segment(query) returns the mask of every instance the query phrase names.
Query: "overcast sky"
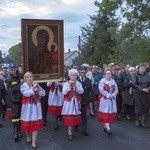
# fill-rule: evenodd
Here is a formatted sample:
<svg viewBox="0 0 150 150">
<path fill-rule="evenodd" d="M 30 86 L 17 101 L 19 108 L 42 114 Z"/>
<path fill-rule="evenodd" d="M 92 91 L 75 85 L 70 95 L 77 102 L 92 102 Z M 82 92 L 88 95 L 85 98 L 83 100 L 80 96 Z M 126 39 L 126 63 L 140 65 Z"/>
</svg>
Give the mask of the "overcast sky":
<svg viewBox="0 0 150 150">
<path fill-rule="evenodd" d="M 93 5 L 95 0 L 0 0 L 0 50 L 2 50 L 2 52 L 6 51 L 12 46 L 21 42 L 21 18 L 40 19 L 53 19 L 64 20 L 64 47 L 66 52 L 69 49 L 73 50 L 77 49 L 78 40 L 78 36 L 81 34 L 80 27 L 86 25 L 84 24 L 88 24 L 90 19 L 88 15 L 92 15 L 96 14 L 96 12 L 97 8 Z"/>
</svg>

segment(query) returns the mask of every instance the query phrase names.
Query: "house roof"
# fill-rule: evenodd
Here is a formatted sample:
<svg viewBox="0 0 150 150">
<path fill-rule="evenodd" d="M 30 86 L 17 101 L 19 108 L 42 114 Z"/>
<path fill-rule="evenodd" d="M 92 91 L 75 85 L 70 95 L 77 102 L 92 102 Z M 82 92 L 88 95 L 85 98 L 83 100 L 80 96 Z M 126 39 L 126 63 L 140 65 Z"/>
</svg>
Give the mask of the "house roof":
<svg viewBox="0 0 150 150">
<path fill-rule="evenodd" d="M 70 56 L 77 52 L 76 49 L 75 51 L 71 51 L 67 52 L 64 53 L 64 60 L 68 59 Z"/>
</svg>

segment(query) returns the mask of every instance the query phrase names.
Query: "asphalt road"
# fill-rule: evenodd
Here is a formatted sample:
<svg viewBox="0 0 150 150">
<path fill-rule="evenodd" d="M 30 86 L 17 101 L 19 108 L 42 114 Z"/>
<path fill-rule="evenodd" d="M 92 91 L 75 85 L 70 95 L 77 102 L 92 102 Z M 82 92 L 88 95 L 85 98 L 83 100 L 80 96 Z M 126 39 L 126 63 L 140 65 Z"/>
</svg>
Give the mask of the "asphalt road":
<svg viewBox="0 0 150 150">
<path fill-rule="evenodd" d="M 52 118 L 49 114 L 47 118 L 48 122 L 47 127 L 43 127 L 39 134 L 37 142 L 38 146 L 38 150 L 150 150 L 150 117 L 147 117 L 146 120 L 145 124 L 147 125 L 147 128 L 139 128 L 135 127 L 134 122 L 135 121 L 128 121 L 124 117 L 122 121 L 117 121 L 111 125 L 111 127 L 113 134 L 110 138 L 103 132 L 102 128 L 102 124 L 97 121 L 97 116 L 93 117 L 88 116 L 88 128 L 89 136 L 85 136 L 82 134 L 81 127 L 79 127 L 79 131 L 74 133 L 74 140 L 72 141 L 68 141 L 67 136 L 67 128 L 63 125 L 62 121 L 59 121 L 59 130 L 55 131 L 53 128 Z M 23 133 L 23 137 L 22 140 L 18 143 L 14 143 L 13 140 L 12 127 L 11 122 L 7 120 L 4 122 L 4 126 L 0 129 L 0 150 L 32 150 L 31 145 L 27 144 L 26 143 L 25 135 Z"/>
</svg>

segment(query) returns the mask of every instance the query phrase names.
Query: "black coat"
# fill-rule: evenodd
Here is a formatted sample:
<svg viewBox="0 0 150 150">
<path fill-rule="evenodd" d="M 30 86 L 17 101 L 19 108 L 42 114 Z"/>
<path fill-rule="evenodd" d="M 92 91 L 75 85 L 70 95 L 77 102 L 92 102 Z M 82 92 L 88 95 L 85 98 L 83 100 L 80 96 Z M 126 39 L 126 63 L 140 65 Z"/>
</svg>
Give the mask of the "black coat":
<svg viewBox="0 0 150 150">
<path fill-rule="evenodd" d="M 16 76 L 14 76 L 11 74 L 9 74 L 6 78 L 5 83 L 6 81 L 7 88 L 10 98 L 12 102 L 18 102 L 22 100 L 22 98 L 20 90 L 21 82 L 20 81 L 22 78 L 22 76 L 17 72 Z"/>
<path fill-rule="evenodd" d="M 124 80 L 125 93 L 124 96 L 124 104 L 133 106 L 134 105 L 134 101 L 133 90 L 132 77 L 129 75 L 127 75 Z"/>
<path fill-rule="evenodd" d="M 134 95 L 135 103 L 135 113 L 140 114 L 147 114 L 149 110 L 149 96 L 150 92 L 149 93 L 145 93 L 143 90 L 144 88 L 148 88 L 150 90 L 150 75 L 147 73 L 143 74 L 143 75 L 139 73 L 138 74 L 137 72 L 133 78 Z"/>
<path fill-rule="evenodd" d="M 136 73 L 133 77 L 133 86 L 135 90 L 135 92 L 142 93 L 146 93 L 142 90 L 145 88 L 149 88 L 150 91 L 150 76 L 146 71 L 146 73 L 142 75 L 143 74 Z"/>
<path fill-rule="evenodd" d="M 0 116 L 2 113 L 2 100 L 6 101 L 6 95 L 7 93 L 3 80 L 0 79 Z"/>
<path fill-rule="evenodd" d="M 119 92 L 120 93 L 123 89 L 123 83 L 119 74 L 115 73 L 112 74 L 112 79 L 114 79 L 117 85 Z"/>
<path fill-rule="evenodd" d="M 80 81 L 84 90 L 83 94 L 81 96 L 81 104 L 84 104 L 85 105 L 89 103 L 92 98 L 92 94 L 91 90 L 92 92 L 92 87 L 91 80 L 86 77 L 85 76 L 83 83 L 80 78 L 80 76 L 78 80 L 79 80 L 79 83 Z"/>
<path fill-rule="evenodd" d="M 121 71 L 123 72 L 120 72 L 120 75 L 119 73 L 122 85 L 122 91 L 125 91 L 126 87 L 124 87 L 124 83 L 127 76 L 128 79 L 129 73 L 125 71 Z"/>
<path fill-rule="evenodd" d="M 5 97 L 7 93 L 3 80 L 0 79 L 0 102 L 3 100 L 1 99 L 5 100 Z"/>
</svg>

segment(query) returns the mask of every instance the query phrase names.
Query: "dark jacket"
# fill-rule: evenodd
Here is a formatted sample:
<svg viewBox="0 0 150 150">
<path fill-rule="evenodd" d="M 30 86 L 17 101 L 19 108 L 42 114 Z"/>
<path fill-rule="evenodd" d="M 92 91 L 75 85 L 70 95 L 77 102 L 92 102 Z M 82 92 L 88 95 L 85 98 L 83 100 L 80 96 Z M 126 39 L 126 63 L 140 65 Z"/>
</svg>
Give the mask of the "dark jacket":
<svg viewBox="0 0 150 150">
<path fill-rule="evenodd" d="M 129 74 L 129 73 L 125 71 L 121 71 L 123 72 L 120 72 L 120 77 L 122 85 L 121 84 L 122 88 L 121 86 L 122 91 L 125 91 L 126 86 L 125 88 L 124 85 L 126 77 L 128 78 Z"/>
<path fill-rule="evenodd" d="M 79 80 L 79 83 L 80 81 L 84 90 L 83 94 L 81 96 L 81 104 L 85 104 L 85 105 L 89 103 L 91 98 L 92 98 L 92 92 L 91 94 L 92 88 L 91 80 L 86 77 L 85 77 L 83 81 L 81 81 L 80 76 L 78 80 Z"/>
<path fill-rule="evenodd" d="M 122 91 L 123 87 L 123 83 L 119 74 L 115 73 L 112 74 L 112 79 L 114 79 L 118 87 L 119 93 Z"/>
<path fill-rule="evenodd" d="M 94 80 L 93 88 L 94 88 L 96 96 L 97 94 L 98 96 L 99 92 L 98 85 L 100 80 L 103 78 L 102 74 L 101 76 L 99 72 L 96 71 L 92 73 Z"/>
<path fill-rule="evenodd" d="M 11 74 L 8 75 L 5 82 L 6 82 L 8 92 L 10 96 L 10 100 L 13 102 L 19 102 L 23 99 L 22 98 L 20 90 L 21 82 L 20 81 L 22 77 L 17 71 L 16 76 L 14 76 Z"/>
<path fill-rule="evenodd" d="M 6 101 L 6 95 L 7 93 L 3 80 L 0 79 L 0 103 L 2 100 Z"/>
<path fill-rule="evenodd" d="M 3 80 L 0 79 L 0 115 L 2 115 L 3 111 L 2 101 L 3 99 L 5 103 L 6 101 L 6 97 L 7 93 Z"/>
<path fill-rule="evenodd" d="M 124 104 L 131 105 L 135 104 L 134 103 L 133 90 L 132 77 L 133 76 L 129 75 L 125 77 L 124 82 L 125 93 L 124 96 Z"/>
<path fill-rule="evenodd" d="M 133 77 L 133 86 L 135 90 L 135 92 L 142 93 L 146 93 L 142 90 L 145 88 L 149 88 L 150 91 L 150 76 L 146 71 L 143 75 L 139 73 L 136 73 Z"/>
</svg>

